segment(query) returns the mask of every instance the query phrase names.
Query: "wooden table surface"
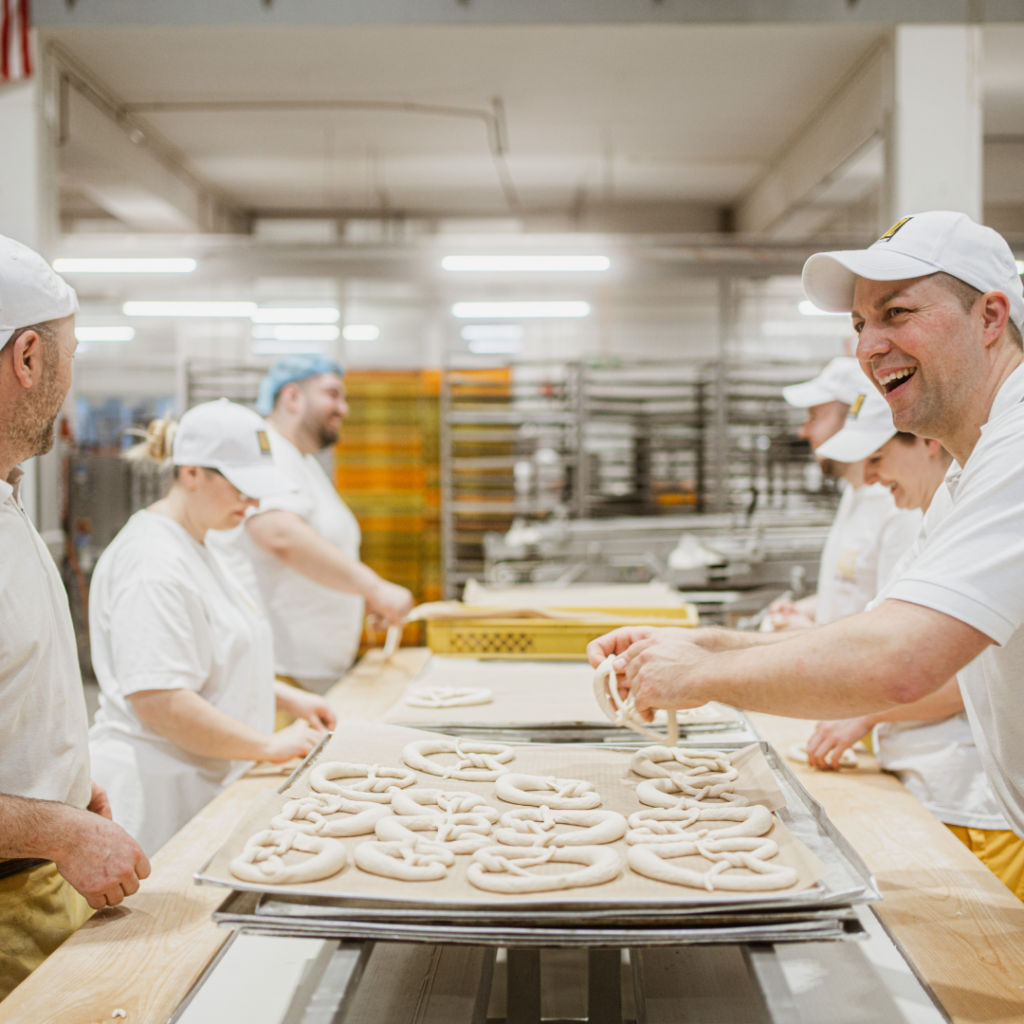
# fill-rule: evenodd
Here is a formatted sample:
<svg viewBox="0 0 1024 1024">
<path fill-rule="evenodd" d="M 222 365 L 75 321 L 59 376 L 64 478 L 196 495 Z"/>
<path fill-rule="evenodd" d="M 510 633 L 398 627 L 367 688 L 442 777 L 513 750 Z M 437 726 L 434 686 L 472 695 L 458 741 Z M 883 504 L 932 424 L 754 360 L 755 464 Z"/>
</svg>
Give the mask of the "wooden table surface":
<svg viewBox="0 0 1024 1024">
<path fill-rule="evenodd" d="M 885 896 L 880 915 L 922 978 L 933 988 L 952 1020 L 966 1024 L 1024 1022 L 1024 906 L 895 780 L 871 767 L 840 773 L 824 773 L 793 764 L 794 771 L 873 870 Z M 0 1024 L 107 1024 L 115 1007 L 127 1010 L 126 1024 L 163 1024 L 229 936 L 229 931 L 215 927 L 209 917 L 227 891 L 193 885 L 192 875 L 226 837 L 261 788 L 279 786 L 281 776 L 244 777 L 215 799 L 153 858 L 153 874 L 136 895 L 94 917 L 0 1005 Z M 371 652 L 327 695 L 340 717 L 369 720 L 381 717 L 430 655 L 422 649 L 403 649 L 385 666 L 379 652 Z M 781 751 L 810 735 L 812 723 L 752 714 L 754 727 Z"/>
</svg>

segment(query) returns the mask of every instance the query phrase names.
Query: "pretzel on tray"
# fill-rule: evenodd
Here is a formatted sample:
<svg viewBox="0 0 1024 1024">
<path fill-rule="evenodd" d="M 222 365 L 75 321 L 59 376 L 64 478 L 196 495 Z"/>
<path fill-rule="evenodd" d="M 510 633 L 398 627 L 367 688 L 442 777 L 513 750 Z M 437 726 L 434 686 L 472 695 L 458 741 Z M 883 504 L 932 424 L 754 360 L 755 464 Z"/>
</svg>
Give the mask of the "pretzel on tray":
<svg viewBox="0 0 1024 1024">
<path fill-rule="evenodd" d="M 478 888 L 494 892 L 512 894 L 542 892 L 602 884 L 611 881 L 619 875 L 621 868 L 620 856 L 613 848 L 606 846 L 557 847 L 551 846 L 540 849 L 532 847 L 492 846 L 476 851 L 467 871 L 467 879 Z M 550 874 L 537 874 L 529 870 L 548 863 L 583 865 L 581 870 Z"/>
</svg>

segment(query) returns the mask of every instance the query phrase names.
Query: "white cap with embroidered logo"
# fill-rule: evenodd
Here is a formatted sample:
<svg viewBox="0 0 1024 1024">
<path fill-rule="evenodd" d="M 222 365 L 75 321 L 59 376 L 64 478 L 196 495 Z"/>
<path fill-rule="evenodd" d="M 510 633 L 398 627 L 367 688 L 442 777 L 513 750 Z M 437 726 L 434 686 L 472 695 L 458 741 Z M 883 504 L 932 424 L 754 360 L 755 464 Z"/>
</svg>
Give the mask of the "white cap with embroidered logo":
<svg viewBox="0 0 1024 1024">
<path fill-rule="evenodd" d="M 224 398 L 193 407 L 182 416 L 173 443 L 172 463 L 179 466 L 197 466 L 217 470 L 244 495 L 257 499 L 298 489 L 291 480 L 275 467 L 266 424 L 259 415 Z"/>
<path fill-rule="evenodd" d="M 946 211 L 933 211 L 902 218 L 867 249 L 818 253 L 808 258 L 803 269 L 803 287 L 808 299 L 820 309 L 835 312 L 851 311 L 853 305 L 856 277 L 876 281 L 908 280 L 943 271 L 983 292 L 997 290 L 1005 293 L 1010 303 L 1010 319 L 1020 328 L 1024 323 L 1024 290 L 1013 252 L 1003 237 L 990 228 L 977 224 L 965 214 Z"/>
<path fill-rule="evenodd" d="M 858 361 L 851 357 L 836 357 L 827 364 L 818 376 L 808 381 L 782 388 L 782 395 L 787 403 L 797 408 L 807 408 L 836 401 L 849 405 L 853 402 L 857 395 L 865 390 L 866 378 Z"/>
<path fill-rule="evenodd" d="M 854 463 L 865 459 L 897 433 L 889 406 L 883 396 L 869 383 L 865 380 L 862 391 L 853 402 L 843 427 L 814 451 L 817 456 L 845 463 Z"/>
</svg>

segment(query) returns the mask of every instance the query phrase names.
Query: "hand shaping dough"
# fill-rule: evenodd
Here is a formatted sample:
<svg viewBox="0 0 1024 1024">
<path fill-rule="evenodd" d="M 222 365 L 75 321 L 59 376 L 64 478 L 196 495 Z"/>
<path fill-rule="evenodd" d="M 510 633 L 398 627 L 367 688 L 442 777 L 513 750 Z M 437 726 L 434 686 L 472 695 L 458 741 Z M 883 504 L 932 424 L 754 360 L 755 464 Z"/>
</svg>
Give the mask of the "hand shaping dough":
<svg viewBox="0 0 1024 1024">
<path fill-rule="evenodd" d="M 498 821 L 499 814 L 498 810 L 488 805 L 482 796 L 466 791 L 445 791 L 438 789 L 416 787 L 402 791 L 396 790 L 392 796 L 391 808 L 396 815 L 436 815 L 473 813 L 484 816 L 492 824 Z"/>
<path fill-rule="evenodd" d="M 772 812 L 761 805 L 740 806 L 730 805 L 711 805 L 694 802 L 695 806 L 684 808 L 655 808 L 642 810 L 631 815 L 628 821 L 630 831 L 627 836 L 627 844 L 659 844 L 707 838 L 716 840 L 740 837 L 755 837 L 767 834 L 773 826 Z M 701 821 L 734 821 L 739 824 L 721 829 L 710 830 L 690 827 Z"/>
<path fill-rule="evenodd" d="M 593 784 L 582 780 L 570 780 L 521 774 L 509 773 L 497 779 L 495 785 L 495 794 L 505 802 L 539 807 L 544 806 L 560 810 L 565 809 L 588 810 L 600 807 L 601 799 Z"/>
<path fill-rule="evenodd" d="M 492 846 L 476 852 L 468 868 L 467 879 L 477 888 L 500 893 L 532 893 L 603 884 L 616 878 L 620 872 L 621 862 L 616 850 L 605 846 L 573 847 L 548 847 L 541 850 L 531 847 Z M 584 865 L 583 870 L 554 874 L 533 874 L 529 869 L 547 863 L 563 863 Z"/>
<path fill-rule="evenodd" d="M 487 688 L 421 687 L 407 691 L 404 702 L 411 707 L 437 709 L 456 707 L 482 705 L 493 701 L 493 691 Z"/>
<path fill-rule="evenodd" d="M 558 847 L 600 845 L 617 841 L 625 835 L 627 830 L 627 820 L 618 812 L 601 810 L 564 810 L 552 811 L 547 805 L 538 808 L 528 807 L 508 812 L 501 817 L 502 828 L 495 830 L 495 838 L 501 845 L 540 847 L 553 846 Z M 554 831 L 556 825 L 581 826 L 578 830 L 559 833 Z"/>
<path fill-rule="evenodd" d="M 334 761 L 317 765 L 310 773 L 310 787 L 314 792 L 336 795 L 352 800 L 391 803 L 391 790 L 395 787 L 403 788 L 413 785 L 416 780 L 414 773 L 405 769 Z M 342 778 L 357 778 L 361 780 L 348 786 L 339 786 L 333 780 Z"/>
<path fill-rule="evenodd" d="M 407 816 L 391 816 L 377 822 L 376 835 L 382 841 L 395 841 L 404 843 L 422 841 L 444 848 L 454 854 L 468 854 L 493 843 L 491 836 L 492 825 L 483 815 L 468 813 L 462 814 Z M 415 833 L 436 830 L 437 838 L 424 840 Z"/>
<path fill-rule="evenodd" d="M 255 834 L 247 840 L 242 852 L 230 862 L 231 873 L 243 881 L 254 883 L 292 884 L 318 881 L 339 873 L 346 867 L 348 859 L 344 845 L 334 839 L 307 835 L 298 831 L 265 830 Z M 312 854 L 311 858 L 296 864 L 284 864 L 283 856 L 291 850 Z"/>
<path fill-rule="evenodd" d="M 448 868 L 455 862 L 454 854 L 434 844 L 426 843 L 417 838 L 413 841 L 389 842 L 370 841 L 359 844 L 352 853 L 356 867 L 365 872 L 406 881 L 432 881 L 446 877 Z"/>
<path fill-rule="evenodd" d="M 668 710 L 665 733 L 660 733 L 643 720 L 635 708 L 635 701 L 632 693 L 624 702 L 618 694 L 617 675 L 614 666 L 617 655 L 609 655 L 595 671 L 593 686 L 596 699 L 608 719 L 617 726 L 627 728 L 647 738 L 666 742 L 671 746 L 675 746 L 679 737 L 679 726 L 678 719 L 673 710 Z"/>
<path fill-rule="evenodd" d="M 806 743 L 791 745 L 786 752 L 786 756 L 791 759 L 800 763 L 807 764 L 809 761 Z M 851 748 L 846 748 L 840 757 L 839 763 L 840 767 L 851 768 L 857 768 L 859 764 L 855 751 Z"/>
<path fill-rule="evenodd" d="M 373 833 L 375 824 L 381 817 L 391 815 L 392 811 L 390 805 L 364 801 L 352 801 L 339 796 L 312 792 L 308 796 L 287 802 L 282 809 L 281 813 L 271 820 L 271 828 L 281 830 L 293 829 L 307 834 L 339 838 Z"/>
<path fill-rule="evenodd" d="M 689 841 L 660 845 L 645 844 L 630 846 L 627 852 L 628 865 L 637 873 L 658 881 L 711 891 L 717 890 L 748 892 L 777 890 L 790 887 L 798 881 L 796 869 L 766 862 L 778 854 L 778 846 L 771 840 L 763 838 L 733 838 L 718 840 Z M 709 871 L 698 871 L 667 863 L 672 858 L 698 854 L 713 863 Z M 750 873 L 736 874 L 734 869 L 745 869 Z"/>
<path fill-rule="evenodd" d="M 402 760 L 410 768 L 427 774 L 464 781 L 493 781 L 510 770 L 504 765 L 515 758 L 513 748 L 507 745 L 439 738 L 417 741 L 406 745 L 402 752 Z M 431 754 L 450 753 L 456 755 L 456 764 L 445 766 L 431 759 Z"/>
</svg>

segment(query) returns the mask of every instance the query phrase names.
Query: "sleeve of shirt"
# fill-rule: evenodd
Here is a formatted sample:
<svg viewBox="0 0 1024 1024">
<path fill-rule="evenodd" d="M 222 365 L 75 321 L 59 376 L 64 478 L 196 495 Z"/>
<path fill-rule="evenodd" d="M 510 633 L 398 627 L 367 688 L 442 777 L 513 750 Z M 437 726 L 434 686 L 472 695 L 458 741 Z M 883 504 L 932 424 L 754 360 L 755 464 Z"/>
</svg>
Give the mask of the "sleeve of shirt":
<svg viewBox="0 0 1024 1024">
<path fill-rule="evenodd" d="M 111 652 L 114 675 L 123 694 L 127 695 L 146 690 L 188 689 L 199 693 L 212 672 L 213 654 L 210 624 L 198 595 L 172 584 L 143 580 L 123 588 L 111 610 Z"/>
<path fill-rule="evenodd" d="M 908 551 L 912 548 L 920 530 L 922 516 L 919 510 L 898 510 L 886 520 L 881 533 L 877 569 L 876 592 L 880 592 Z"/>
<path fill-rule="evenodd" d="M 1016 429 L 1003 429 L 1002 436 L 984 438 L 961 475 L 951 511 L 928 537 L 919 557 L 889 590 L 888 597 L 928 607 L 944 613 L 978 629 L 999 645 L 1005 644 L 1024 621 L 1024 589 L 1020 582 L 1024 575 L 1024 462 L 1019 451 L 1024 417 L 1024 410 L 1015 417 Z"/>
<path fill-rule="evenodd" d="M 280 510 L 292 512 L 298 515 L 303 519 L 307 521 L 311 518 L 314 512 L 314 504 L 310 497 L 301 491 L 285 492 L 261 499 L 258 509 L 252 514 L 257 515 L 267 511 Z"/>
</svg>

